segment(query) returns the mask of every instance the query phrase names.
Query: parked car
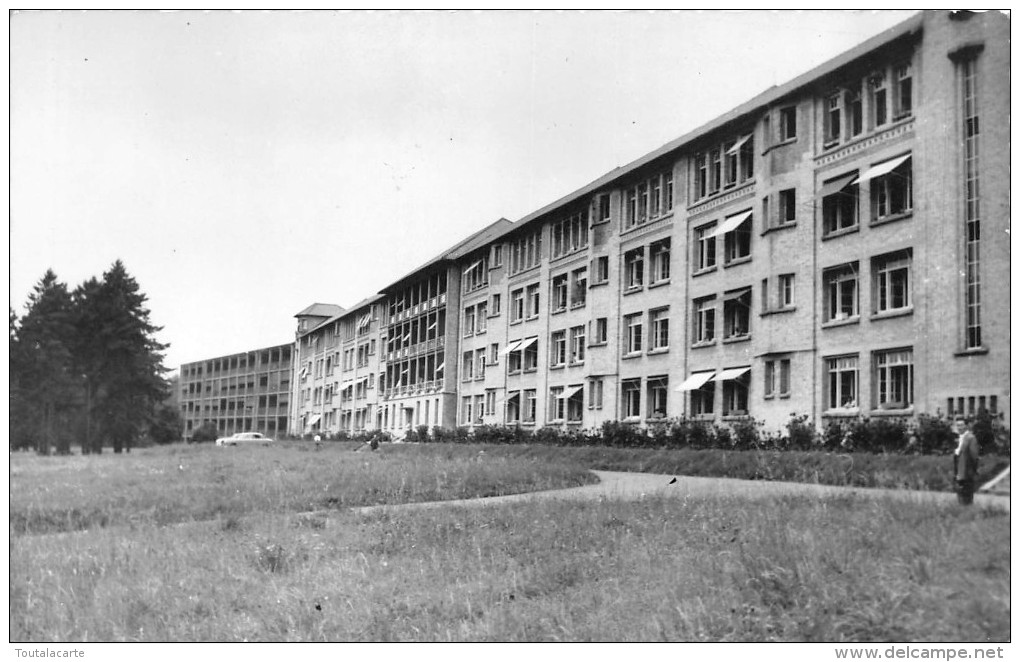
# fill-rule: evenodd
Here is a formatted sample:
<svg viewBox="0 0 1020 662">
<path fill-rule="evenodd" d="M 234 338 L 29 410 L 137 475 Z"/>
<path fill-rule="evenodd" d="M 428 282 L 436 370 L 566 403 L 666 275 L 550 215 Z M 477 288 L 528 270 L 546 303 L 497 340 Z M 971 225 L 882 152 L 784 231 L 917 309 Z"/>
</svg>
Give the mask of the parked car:
<svg viewBox="0 0 1020 662">
<path fill-rule="evenodd" d="M 267 445 L 273 442 L 273 439 L 266 437 L 260 433 L 254 432 L 241 432 L 228 437 L 224 437 L 216 439 L 216 446 L 235 446 L 241 444 L 250 444 L 259 443 Z"/>
</svg>

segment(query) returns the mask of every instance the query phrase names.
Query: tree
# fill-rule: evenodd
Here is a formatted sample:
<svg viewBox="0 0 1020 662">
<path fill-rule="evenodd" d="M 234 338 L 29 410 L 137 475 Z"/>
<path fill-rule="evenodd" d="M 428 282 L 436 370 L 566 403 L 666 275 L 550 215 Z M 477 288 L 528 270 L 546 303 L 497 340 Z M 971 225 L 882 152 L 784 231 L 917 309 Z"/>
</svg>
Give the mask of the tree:
<svg viewBox="0 0 1020 662">
<path fill-rule="evenodd" d="M 70 453 L 67 414 L 76 404 L 77 384 L 72 368 L 71 348 L 74 344 L 75 330 L 73 322 L 71 297 L 65 284 L 58 281 L 56 274 L 52 270 L 48 270 L 30 294 L 25 316 L 18 322 L 11 312 L 12 376 L 12 394 L 16 397 L 18 432 L 28 434 L 40 454 L 49 454 L 51 448 L 62 454 Z"/>
<path fill-rule="evenodd" d="M 162 363 L 162 353 L 167 346 L 156 341 L 152 335 L 162 329 L 150 323 L 145 296 L 134 279 L 128 274 L 122 262 L 118 259 L 98 282 L 94 277 L 80 286 L 74 292 L 77 338 L 75 349 L 76 366 L 83 379 L 85 429 L 82 444 L 83 452 L 101 452 L 101 438 L 109 438 L 116 453 L 130 450 L 132 443 L 151 420 L 156 405 L 165 398 L 167 387 L 163 375 L 167 370 Z"/>
<path fill-rule="evenodd" d="M 184 424 L 182 417 L 178 409 L 170 404 L 163 404 L 156 409 L 155 414 L 149 428 L 149 437 L 157 444 L 167 444 L 182 440 Z"/>
</svg>

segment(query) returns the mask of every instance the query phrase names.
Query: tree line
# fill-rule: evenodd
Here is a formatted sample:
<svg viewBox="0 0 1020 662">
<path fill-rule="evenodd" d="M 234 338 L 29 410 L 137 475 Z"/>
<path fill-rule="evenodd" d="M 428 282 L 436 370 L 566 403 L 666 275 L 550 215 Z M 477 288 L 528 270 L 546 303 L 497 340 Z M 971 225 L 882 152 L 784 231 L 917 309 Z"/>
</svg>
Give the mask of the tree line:
<svg viewBox="0 0 1020 662">
<path fill-rule="evenodd" d="M 82 454 L 101 453 L 104 443 L 118 453 L 130 450 L 144 434 L 160 442 L 180 439 L 180 413 L 164 403 L 170 391 L 162 356 L 168 345 L 159 343 L 153 335 L 162 329 L 151 323 L 147 299 L 119 259 L 99 279 L 92 277 L 71 291 L 50 268 L 33 288 L 20 318 L 12 308 L 9 312 L 10 374 L 10 443 L 12 449 L 34 449 L 41 454 L 70 454 L 72 443 L 79 442 Z"/>
</svg>

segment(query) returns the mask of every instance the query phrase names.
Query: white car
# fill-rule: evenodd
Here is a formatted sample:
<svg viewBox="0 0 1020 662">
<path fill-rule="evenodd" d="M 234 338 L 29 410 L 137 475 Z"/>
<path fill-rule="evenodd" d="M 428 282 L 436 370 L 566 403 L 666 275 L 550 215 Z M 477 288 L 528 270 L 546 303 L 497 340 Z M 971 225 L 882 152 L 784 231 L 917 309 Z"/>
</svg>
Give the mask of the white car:
<svg viewBox="0 0 1020 662">
<path fill-rule="evenodd" d="M 254 432 L 241 432 L 228 437 L 219 438 L 215 441 L 217 446 L 235 446 L 241 444 L 249 444 L 256 443 L 269 444 L 273 442 L 273 439 L 268 438 L 260 433 Z"/>
</svg>

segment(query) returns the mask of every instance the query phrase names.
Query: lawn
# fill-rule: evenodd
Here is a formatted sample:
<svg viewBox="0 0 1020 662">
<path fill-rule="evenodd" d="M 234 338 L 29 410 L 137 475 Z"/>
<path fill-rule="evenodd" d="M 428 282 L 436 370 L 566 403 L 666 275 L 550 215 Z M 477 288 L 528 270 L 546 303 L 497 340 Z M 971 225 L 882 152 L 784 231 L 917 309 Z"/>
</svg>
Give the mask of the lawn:
<svg viewBox="0 0 1020 662">
<path fill-rule="evenodd" d="M 305 452 L 292 448 L 215 449 L 179 447 L 114 458 L 13 458 L 10 604 L 11 641 L 802 641 L 1003 641 L 1009 639 L 1009 512 L 890 501 L 878 495 L 743 500 L 735 497 L 575 502 L 539 501 L 480 508 L 458 507 L 362 515 L 344 506 L 405 500 L 406 495 L 458 498 L 463 494 L 509 491 L 515 472 L 540 472 L 577 485 L 574 468 L 527 456 L 505 455 L 494 470 L 482 469 L 497 453 L 476 447 L 407 446 L 389 454 L 350 453 L 350 447 Z M 41 513 L 45 497 L 78 499 L 85 512 L 109 512 L 104 526 L 42 527 L 52 519 L 21 515 L 26 524 L 15 531 L 13 513 L 25 513 L 27 494 Z M 224 473 L 231 490 L 248 486 L 252 499 L 225 510 L 199 508 L 204 481 Z M 309 498 L 305 483 L 333 474 L 348 476 L 329 492 L 332 502 Z M 182 498 L 183 505 L 165 505 L 170 521 L 151 516 L 151 503 Z M 118 463 L 130 464 L 141 479 L 130 483 Z M 229 491 L 222 486 L 202 493 L 218 499 Z M 169 475 L 188 482 L 188 489 L 173 488 Z M 301 513 L 305 502 L 330 509 Z"/>
</svg>

